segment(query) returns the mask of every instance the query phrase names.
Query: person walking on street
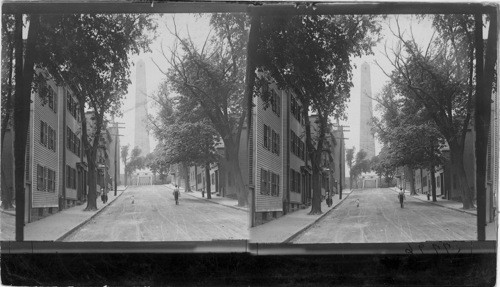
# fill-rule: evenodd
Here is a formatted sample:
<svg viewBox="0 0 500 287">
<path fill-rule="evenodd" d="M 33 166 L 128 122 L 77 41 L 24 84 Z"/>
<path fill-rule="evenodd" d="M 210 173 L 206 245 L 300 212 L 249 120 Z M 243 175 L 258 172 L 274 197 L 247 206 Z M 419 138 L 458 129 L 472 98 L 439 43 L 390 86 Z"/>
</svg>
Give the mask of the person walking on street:
<svg viewBox="0 0 500 287">
<path fill-rule="evenodd" d="M 359 199 L 356 199 L 356 203 L 358 208 L 359 208 L 359 203 L 360 203 Z"/>
<path fill-rule="evenodd" d="M 400 188 L 400 193 L 399 191 L 398 197 L 400 202 L 401 208 L 404 208 L 404 204 L 405 194 L 402 188 Z"/>
<path fill-rule="evenodd" d="M 176 205 L 178 205 L 179 193 L 180 195 L 179 189 L 177 185 L 175 185 L 175 190 L 174 188 L 173 194 L 175 199 Z"/>
</svg>

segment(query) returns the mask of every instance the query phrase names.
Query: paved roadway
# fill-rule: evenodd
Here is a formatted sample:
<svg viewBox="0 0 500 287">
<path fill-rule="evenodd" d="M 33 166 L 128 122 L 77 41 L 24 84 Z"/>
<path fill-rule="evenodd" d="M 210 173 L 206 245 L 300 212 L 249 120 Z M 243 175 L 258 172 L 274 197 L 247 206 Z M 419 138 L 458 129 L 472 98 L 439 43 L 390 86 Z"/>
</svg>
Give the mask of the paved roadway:
<svg viewBox="0 0 500 287">
<path fill-rule="evenodd" d="M 366 190 L 353 191 L 349 197 L 335 209 L 320 220 L 302 234 L 295 238 L 294 243 L 363 243 L 396 242 L 450 241 L 455 240 L 477 240 L 476 216 L 438 206 L 413 198 L 407 194 L 404 208 L 401 208 L 397 197 L 397 193 L 390 189 L 364 189 Z M 356 207 L 356 199 L 360 200 L 360 207 Z"/>
<path fill-rule="evenodd" d="M 172 190 L 164 186 L 131 186 L 105 210 L 68 237 L 64 241 L 199 241 L 248 239 L 248 214 L 244 211 L 194 198 L 182 192 L 179 205 L 175 205 Z"/>
</svg>

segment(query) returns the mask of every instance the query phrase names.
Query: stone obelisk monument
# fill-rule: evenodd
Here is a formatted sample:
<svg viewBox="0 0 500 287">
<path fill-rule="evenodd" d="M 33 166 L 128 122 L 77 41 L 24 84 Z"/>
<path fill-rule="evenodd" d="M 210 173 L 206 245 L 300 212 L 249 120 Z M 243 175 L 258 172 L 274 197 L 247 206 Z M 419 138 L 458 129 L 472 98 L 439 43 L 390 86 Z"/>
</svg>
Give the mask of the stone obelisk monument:
<svg viewBox="0 0 500 287">
<path fill-rule="evenodd" d="M 375 141 L 373 133 L 371 131 L 371 123 L 373 115 L 372 106 L 371 80 L 370 73 L 370 65 L 365 62 L 361 66 L 361 84 L 360 107 L 360 149 L 364 150 L 367 154 L 366 159 L 371 159 L 375 154 Z"/>
<path fill-rule="evenodd" d="M 147 121 L 147 100 L 146 79 L 146 75 L 145 62 L 141 59 L 137 62 L 136 73 L 136 94 L 135 117 L 135 130 L 134 147 L 137 146 L 141 149 L 141 155 L 144 156 L 150 153 L 149 135 L 148 131 L 146 127 Z"/>
</svg>

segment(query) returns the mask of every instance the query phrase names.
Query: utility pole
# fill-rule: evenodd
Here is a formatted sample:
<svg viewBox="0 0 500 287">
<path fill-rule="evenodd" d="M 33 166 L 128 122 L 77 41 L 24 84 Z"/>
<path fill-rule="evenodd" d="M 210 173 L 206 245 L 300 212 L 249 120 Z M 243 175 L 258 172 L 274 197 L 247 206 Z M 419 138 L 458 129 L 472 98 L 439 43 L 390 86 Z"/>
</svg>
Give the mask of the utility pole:
<svg viewBox="0 0 500 287">
<path fill-rule="evenodd" d="M 343 185 L 343 173 L 345 162 L 344 141 L 345 139 L 349 139 L 344 137 L 344 132 L 349 132 L 349 130 L 344 130 L 344 127 L 350 127 L 348 126 L 344 126 L 339 124 L 339 120 L 337 118 L 337 122 L 338 128 L 341 134 L 341 138 L 338 138 L 340 142 L 340 148 L 339 169 L 339 199 L 342 199 Z"/>
<path fill-rule="evenodd" d="M 125 127 L 120 127 L 117 125 L 121 124 L 125 124 L 123 123 L 119 123 L 114 121 L 114 117 L 113 115 L 112 119 L 114 127 L 114 132 L 116 133 L 112 135 L 115 136 L 114 161 L 114 196 L 117 196 L 117 182 L 118 172 L 117 167 L 118 149 L 118 136 L 124 136 L 119 134 L 119 129 Z"/>
</svg>

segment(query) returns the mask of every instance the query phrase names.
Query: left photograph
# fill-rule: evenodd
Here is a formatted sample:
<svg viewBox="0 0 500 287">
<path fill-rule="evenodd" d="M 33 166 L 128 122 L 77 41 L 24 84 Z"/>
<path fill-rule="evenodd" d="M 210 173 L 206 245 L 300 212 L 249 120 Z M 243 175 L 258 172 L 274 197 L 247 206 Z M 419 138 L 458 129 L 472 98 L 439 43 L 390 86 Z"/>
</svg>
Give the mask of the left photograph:
<svg viewBox="0 0 500 287">
<path fill-rule="evenodd" d="M 250 22 L 246 14 L 100 14 L 2 15 L 1 134 L 1 241 L 61 241 L 65 242 L 249 240 L 248 189 L 247 104 L 245 97 L 245 79 L 248 37 Z"/>
</svg>

